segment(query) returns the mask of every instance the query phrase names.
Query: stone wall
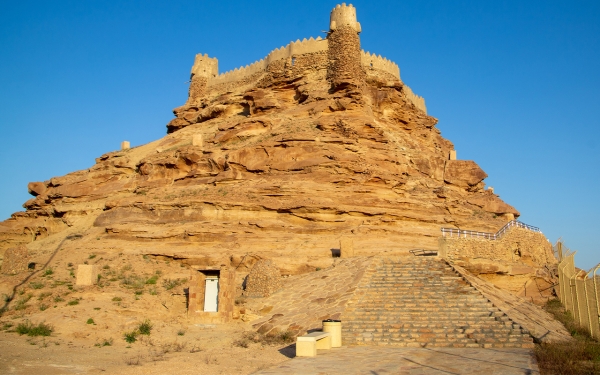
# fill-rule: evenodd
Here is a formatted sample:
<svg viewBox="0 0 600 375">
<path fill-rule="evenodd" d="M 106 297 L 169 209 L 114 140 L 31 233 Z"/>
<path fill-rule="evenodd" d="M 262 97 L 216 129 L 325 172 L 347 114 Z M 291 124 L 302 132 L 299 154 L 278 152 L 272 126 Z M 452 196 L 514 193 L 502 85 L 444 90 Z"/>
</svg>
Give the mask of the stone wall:
<svg viewBox="0 0 600 375">
<path fill-rule="evenodd" d="M 193 76 L 190 83 L 188 97 L 188 103 L 191 103 L 196 100 L 203 96 L 206 90 L 207 82 L 207 78 L 200 76 Z"/>
<path fill-rule="evenodd" d="M 439 242 L 439 255 L 454 265 L 460 266 L 484 280 L 490 282 L 498 287 L 536 303 L 543 303 L 552 297 L 552 285 L 557 282 L 556 269 L 557 261 L 553 254 L 551 244 L 542 233 L 512 226 L 499 240 L 489 240 L 481 238 L 474 238 L 440 237 Z"/>
<path fill-rule="evenodd" d="M 397 64 L 380 55 L 371 54 L 370 52 L 365 52 L 364 49 L 361 53 L 361 61 L 362 65 L 366 68 L 371 68 L 384 71 L 393 75 L 395 78 L 400 79 L 400 70 Z"/>
<path fill-rule="evenodd" d="M 450 261 L 471 261 L 477 259 L 483 259 L 503 262 L 508 263 L 514 263 L 538 267 L 545 264 L 556 264 L 557 262 L 552 251 L 552 246 L 545 236 L 541 233 L 517 227 L 511 227 L 500 239 L 494 240 L 475 238 L 442 237 L 440 240 L 440 255 Z"/>
<path fill-rule="evenodd" d="M 254 265 L 247 278 L 246 281 L 245 295 L 249 297 L 267 297 L 269 296 L 281 288 L 281 274 L 279 268 L 276 267 L 271 260 L 261 259 Z"/>
<path fill-rule="evenodd" d="M 208 267 L 202 268 L 194 267 L 190 279 L 189 286 L 188 317 L 204 323 L 225 323 L 231 321 L 233 317 L 235 293 L 235 269 L 223 266 L 214 268 Z M 206 275 L 202 272 L 218 271 L 219 277 L 219 282 L 218 303 L 217 312 L 204 312 L 204 299 Z"/>
<path fill-rule="evenodd" d="M 421 110 L 425 113 L 427 113 L 427 111 L 424 98 L 413 93 L 413 91 L 406 85 L 403 86 L 403 91 L 406 96 L 417 108 Z"/>
<path fill-rule="evenodd" d="M 350 26 L 342 26 L 331 32 L 328 38 L 329 42 L 328 54 L 329 58 L 328 78 L 333 81 L 338 81 L 355 80 L 364 81 L 365 73 L 362 63 L 361 58 L 360 39 L 355 29 Z"/>
<path fill-rule="evenodd" d="M 331 11 L 330 16 L 330 30 L 335 30 L 343 26 L 349 26 L 354 29 L 357 33 L 361 33 L 361 28 L 360 23 L 357 22 L 356 8 L 351 4 L 347 5 L 344 3 L 339 4 Z"/>
<path fill-rule="evenodd" d="M 3 261 L 0 269 L 3 274 L 16 274 L 22 271 L 27 270 L 28 264 L 28 251 L 26 245 L 21 245 L 16 247 L 7 249 L 4 253 Z"/>
<path fill-rule="evenodd" d="M 326 55 L 329 61 L 318 61 L 317 68 L 328 67 L 328 77 L 334 81 L 338 80 L 353 79 L 364 80 L 366 70 L 384 77 L 388 75 L 394 79 L 400 80 L 400 70 L 397 64 L 381 56 L 360 50 L 360 40 L 358 35 L 361 31 L 361 26 L 356 17 L 356 9 L 351 5 L 342 4 L 336 6 L 332 11 L 330 17 L 330 33 L 326 40 L 321 37 L 299 40 L 271 51 L 265 58 L 250 64 L 218 75 L 218 60 L 201 54 L 196 55 L 194 64 L 191 71 L 191 80 L 188 103 L 193 105 L 195 100 L 206 94 L 207 88 L 211 88 L 212 94 L 230 91 L 232 87 L 244 86 L 257 83 L 265 74 L 282 65 L 292 73 L 310 68 L 315 68 L 314 64 L 307 64 L 303 61 L 309 59 L 315 55 Z M 409 87 L 405 86 L 404 92 L 408 100 L 421 110 L 426 113 L 424 98 L 414 94 Z"/>
<path fill-rule="evenodd" d="M 243 80 L 258 73 L 263 73 L 267 71 L 270 64 L 280 60 L 296 59 L 301 55 L 314 53 L 328 50 L 328 41 L 319 37 L 315 39 L 312 37 L 309 39 L 297 40 L 274 50 L 268 54 L 265 58 L 248 65 L 224 73 L 212 78 L 208 82 L 208 86 L 214 86 Z"/>
<path fill-rule="evenodd" d="M 210 78 L 210 79 L 215 78 L 218 74 L 218 58 L 211 58 L 206 54 L 197 54 L 195 58 L 194 64 L 191 70 L 191 75 L 199 77 Z"/>
</svg>

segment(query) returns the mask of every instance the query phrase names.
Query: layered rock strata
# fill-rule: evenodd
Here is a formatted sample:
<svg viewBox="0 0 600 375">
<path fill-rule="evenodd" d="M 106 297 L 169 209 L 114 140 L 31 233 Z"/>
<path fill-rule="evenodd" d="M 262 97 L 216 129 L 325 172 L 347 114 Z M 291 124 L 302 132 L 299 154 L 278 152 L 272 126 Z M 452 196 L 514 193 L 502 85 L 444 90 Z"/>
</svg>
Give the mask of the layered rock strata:
<svg viewBox="0 0 600 375">
<path fill-rule="evenodd" d="M 453 146 L 435 126 L 438 120 L 426 114 L 424 102 L 401 81 L 398 66 L 382 57 L 361 52 L 355 8 L 346 5 L 336 8 L 328 38 L 299 41 L 271 52 L 265 59 L 233 72 L 219 75 L 217 60 L 201 54 L 194 64 L 188 102 L 174 110 L 176 117 L 168 125 L 168 136 L 148 144 L 102 155 L 91 168 L 29 185 L 33 198 L 24 204 L 25 209 L 0 224 L 0 250 L 26 243 L 33 257 L 44 257 L 48 249 L 68 235 L 78 234 L 81 239 L 64 244 L 66 251 L 92 251 L 101 253 L 149 254 L 171 257 L 189 265 L 223 265 L 235 267 L 242 278 L 251 267 L 249 253 L 272 259 L 283 275 L 296 274 L 332 265 L 332 254 L 342 236 L 353 240 L 355 255 L 402 255 L 414 248 L 436 249 L 441 226 L 494 231 L 520 213 L 484 187 L 485 172 L 472 161 L 448 160 Z"/>
</svg>

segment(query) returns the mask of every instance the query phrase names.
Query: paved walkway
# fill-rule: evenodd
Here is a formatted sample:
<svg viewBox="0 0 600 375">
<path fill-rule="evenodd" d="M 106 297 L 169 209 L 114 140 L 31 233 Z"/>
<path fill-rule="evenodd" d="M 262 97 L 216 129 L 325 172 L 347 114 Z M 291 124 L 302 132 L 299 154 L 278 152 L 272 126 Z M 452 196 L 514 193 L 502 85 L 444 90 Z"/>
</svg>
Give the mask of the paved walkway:
<svg viewBox="0 0 600 375">
<path fill-rule="evenodd" d="M 273 368 L 257 372 L 255 375 L 269 375 L 276 374 L 299 375 L 360 374 L 377 375 L 392 374 L 396 375 L 449 374 L 469 375 L 473 374 L 500 375 L 526 374 L 539 375 L 539 371 L 531 349 L 497 349 L 463 348 L 394 348 L 360 346 L 336 348 L 329 350 L 319 350 L 317 357 L 296 357 Z"/>
</svg>

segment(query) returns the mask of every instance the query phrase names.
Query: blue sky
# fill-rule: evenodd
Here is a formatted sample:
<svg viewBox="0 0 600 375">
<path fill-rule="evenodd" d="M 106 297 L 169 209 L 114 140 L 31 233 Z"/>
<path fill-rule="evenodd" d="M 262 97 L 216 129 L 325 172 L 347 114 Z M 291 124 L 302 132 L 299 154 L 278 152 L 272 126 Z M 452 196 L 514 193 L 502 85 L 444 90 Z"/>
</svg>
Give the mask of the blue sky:
<svg viewBox="0 0 600 375">
<path fill-rule="evenodd" d="M 429 114 L 439 119 L 441 134 L 455 144 L 459 159 L 474 160 L 490 175 L 486 181 L 504 200 L 519 209 L 522 221 L 540 227 L 552 242 L 561 236 L 570 248 L 578 251 L 577 266 L 588 269 L 600 261 L 600 197 L 595 191 L 600 185 L 600 123 L 598 112 L 600 101 L 600 1 L 361 1 L 354 1 L 363 31 L 361 35 L 362 48 L 393 60 L 400 66 L 402 80 L 426 100 Z M 0 200 L 0 220 L 7 218 L 29 198 L 26 186 L 29 181 L 41 181 L 94 165 L 94 158 L 118 148 L 122 139 L 138 145 L 163 137 L 174 108 L 185 103 L 190 69 L 196 53 L 206 53 L 219 59 L 219 70 L 223 72 L 259 60 L 273 49 L 297 39 L 320 36 L 328 27 L 329 13 L 337 2 L 317 1 L 206 2 L 202 1 L 0 1 Z"/>
</svg>

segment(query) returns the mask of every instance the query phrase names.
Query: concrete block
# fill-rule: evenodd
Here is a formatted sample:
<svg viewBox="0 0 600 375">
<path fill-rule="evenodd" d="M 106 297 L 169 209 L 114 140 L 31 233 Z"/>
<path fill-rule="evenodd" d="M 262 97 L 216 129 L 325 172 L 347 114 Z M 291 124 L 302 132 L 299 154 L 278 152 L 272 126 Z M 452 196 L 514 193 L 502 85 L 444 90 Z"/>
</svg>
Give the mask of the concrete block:
<svg viewBox="0 0 600 375">
<path fill-rule="evenodd" d="M 86 286 L 93 285 L 97 284 L 98 279 L 98 275 L 100 272 L 99 266 L 95 265 L 78 265 L 76 277 L 76 285 Z"/>
<path fill-rule="evenodd" d="M 318 340 L 316 340 L 316 349 L 327 349 L 325 350 L 331 349 L 332 345 L 331 341 L 331 337 L 330 335 Z"/>
<path fill-rule="evenodd" d="M 314 332 L 301 336 L 297 337 L 296 348 L 296 356 L 301 357 L 314 357 L 317 353 L 317 349 L 331 349 L 331 337 L 330 333 L 324 332 Z"/>
<path fill-rule="evenodd" d="M 201 134 L 194 134 L 192 140 L 192 145 L 195 146 L 202 147 L 203 145 L 203 138 Z"/>
<path fill-rule="evenodd" d="M 296 356 L 299 357 L 315 357 L 317 353 L 316 345 L 314 341 L 313 342 L 309 341 L 302 341 L 298 340 L 296 344 Z"/>
<path fill-rule="evenodd" d="M 124 141 L 122 142 L 121 143 L 121 150 L 125 150 L 130 148 L 130 142 L 128 141 Z"/>
<path fill-rule="evenodd" d="M 340 241 L 340 257 L 343 258 L 347 258 L 354 257 L 354 255 L 353 242 L 351 238 L 341 238 Z"/>
</svg>

